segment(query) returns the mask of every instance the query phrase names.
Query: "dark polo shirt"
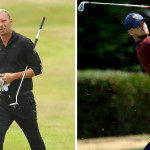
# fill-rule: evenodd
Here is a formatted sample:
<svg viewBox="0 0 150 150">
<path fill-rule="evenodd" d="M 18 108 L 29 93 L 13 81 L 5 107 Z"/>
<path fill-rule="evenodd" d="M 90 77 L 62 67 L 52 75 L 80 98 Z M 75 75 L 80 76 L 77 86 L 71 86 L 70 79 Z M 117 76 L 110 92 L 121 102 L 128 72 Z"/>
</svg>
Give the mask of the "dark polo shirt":
<svg viewBox="0 0 150 150">
<path fill-rule="evenodd" d="M 0 73 L 13 73 L 23 71 L 25 70 L 26 65 L 28 65 L 28 68 L 32 68 L 33 72 L 34 70 L 35 75 L 41 74 L 42 72 L 42 66 L 41 61 L 38 54 L 34 48 L 34 45 L 31 40 L 24 36 L 13 31 L 11 39 L 8 42 L 7 46 L 4 46 L 0 37 Z M 27 78 L 29 79 L 24 79 L 24 80 L 21 87 L 20 92 L 24 92 L 33 89 L 33 85 L 32 78 Z M 17 91 L 21 80 L 19 79 L 20 80 L 15 80 L 12 82 L 10 84 L 8 92 L 11 93 L 16 94 Z"/>
</svg>

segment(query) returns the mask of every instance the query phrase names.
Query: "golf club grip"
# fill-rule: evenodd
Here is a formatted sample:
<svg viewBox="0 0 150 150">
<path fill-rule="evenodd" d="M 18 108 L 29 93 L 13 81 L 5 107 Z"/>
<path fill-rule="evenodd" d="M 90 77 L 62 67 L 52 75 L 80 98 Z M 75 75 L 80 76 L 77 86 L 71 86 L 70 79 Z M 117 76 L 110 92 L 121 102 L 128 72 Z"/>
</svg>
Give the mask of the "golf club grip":
<svg viewBox="0 0 150 150">
<path fill-rule="evenodd" d="M 42 27 L 46 18 L 44 16 L 43 18 L 39 29 L 42 29 Z"/>
<path fill-rule="evenodd" d="M 41 24 L 36 37 L 34 44 L 34 49 L 36 45 L 38 40 L 39 35 L 43 25 L 46 18 L 44 16 L 41 23 Z"/>
<path fill-rule="evenodd" d="M 34 44 L 34 49 L 37 43 L 38 39 L 38 38 L 36 38 Z"/>
</svg>

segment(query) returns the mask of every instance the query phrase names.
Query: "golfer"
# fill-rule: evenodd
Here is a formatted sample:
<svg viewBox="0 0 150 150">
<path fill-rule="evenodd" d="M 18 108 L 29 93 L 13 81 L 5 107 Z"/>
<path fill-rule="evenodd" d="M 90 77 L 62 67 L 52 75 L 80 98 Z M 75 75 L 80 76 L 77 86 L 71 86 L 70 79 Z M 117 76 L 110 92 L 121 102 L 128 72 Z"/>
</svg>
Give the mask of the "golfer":
<svg viewBox="0 0 150 150">
<path fill-rule="evenodd" d="M 32 78 L 34 76 L 42 73 L 42 67 L 40 59 L 37 52 L 34 48 L 34 45 L 31 40 L 24 36 L 15 32 L 11 28 L 13 21 L 10 16 L 9 12 L 6 10 L 0 9 L 0 80 L 0 136 L 0 150 L 3 150 L 3 144 L 6 132 L 14 120 L 18 124 L 26 136 L 32 150 L 46 150 L 45 146 L 40 134 L 37 122 L 36 105 L 32 91 L 33 87 Z M 11 103 L 15 103 L 15 97 L 22 77 L 24 72 L 24 70 L 27 64 L 29 66 L 26 73 L 25 78 L 22 84 L 18 97 L 18 102 L 21 109 L 13 109 L 8 105 Z M 6 90 L 3 89 L 3 85 L 7 86 Z"/>
<path fill-rule="evenodd" d="M 126 18 L 124 22 L 124 25 L 129 34 L 133 37 L 135 41 L 135 45 L 138 57 L 142 65 L 148 74 L 150 75 L 150 42 L 149 31 L 146 23 L 144 22 L 149 19 L 145 18 L 143 18 L 140 14 L 134 13 L 130 13 L 132 14 L 129 14 Z"/>
<path fill-rule="evenodd" d="M 127 16 L 124 22 L 124 25 L 129 34 L 133 37 L 135 41 L 135 45 L 138 57 L 142 65 L 148 74 L 150 75 L 150 42 L 149 31 L 146 23 L 144 22 L 149 19 L 145 18 L 143 18 L 140 14 L 134 13 L 132 13 L 128 15 Z M 150 150 L 150 143 L 148 143 L 144 149 L 145 150 Z"/>
</svg>

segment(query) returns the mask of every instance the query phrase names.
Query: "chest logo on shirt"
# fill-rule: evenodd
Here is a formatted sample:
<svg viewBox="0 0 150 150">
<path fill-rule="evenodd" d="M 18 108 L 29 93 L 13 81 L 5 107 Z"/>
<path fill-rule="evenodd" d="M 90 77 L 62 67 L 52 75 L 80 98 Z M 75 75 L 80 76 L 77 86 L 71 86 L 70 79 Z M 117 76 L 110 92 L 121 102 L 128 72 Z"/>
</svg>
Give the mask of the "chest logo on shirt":
<svg viewBox="0 0 150 150">
<path fill-rule="evenodd" d="M 138 19 L 138 16 L 136 15 L 131 16 L 135 19 Z"/>
</svg>

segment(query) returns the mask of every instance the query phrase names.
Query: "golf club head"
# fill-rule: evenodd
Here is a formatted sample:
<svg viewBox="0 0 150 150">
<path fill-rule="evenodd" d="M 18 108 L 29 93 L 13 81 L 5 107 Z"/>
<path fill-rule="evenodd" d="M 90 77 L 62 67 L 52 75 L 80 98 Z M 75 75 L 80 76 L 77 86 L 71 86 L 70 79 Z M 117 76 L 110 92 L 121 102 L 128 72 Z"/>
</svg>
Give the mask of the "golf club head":
<svg viewBox="0 0 150 150">
<path fill-rule="evenodd" d="M 78 7 L 78 11 L 83 12 L 84 11 L 84 7 L 85 3 L 90 3 L 88 1 L 84 1 L 80 3 Z"/>
<path fill-rule="evenodd" d="M 20 107 L 18 103 L 13 103 L 9 104 L 10 108 L 12 108 L 14 110 L 20 110 Z"/>
</svg>

